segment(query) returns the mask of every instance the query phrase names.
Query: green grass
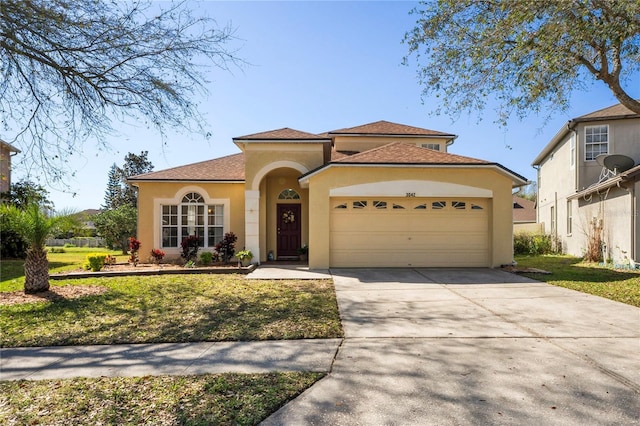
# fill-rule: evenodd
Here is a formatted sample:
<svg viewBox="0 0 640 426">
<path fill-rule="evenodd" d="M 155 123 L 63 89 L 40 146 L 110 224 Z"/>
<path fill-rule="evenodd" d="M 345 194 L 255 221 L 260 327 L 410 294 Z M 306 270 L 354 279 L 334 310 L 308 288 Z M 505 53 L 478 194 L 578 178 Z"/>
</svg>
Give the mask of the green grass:
<svg viewBox="0 0 640 426">
<path fill-rule="evenodd" d="M 640 271 L 624 270 L 616 270 L 589 263 L 583 263 L 580 258 L 556 255 L 546 255 L 542 256 L 521 256 L 515 257 L 519 267 L 530 267 L 542 269 L 551 272 L 551 275 L 534 274 L 529 276 L 537 280 L 546 282 L 550 284 L 571 289 L 625 303 L 633 306 L 640 307 Z"/>
<path fill-rule="evenodd" d="M 118 262 L 126 262 L 128 259 L 128 255 L 123 255 L 121 251 L 115 251 L 103 248 L 64 248 L 65 253 L 48 253 L 49 267 L 50 274 L 74 270 L 82 267 L 88 254 L 97 252 L 102 253 L 106 253 L 116 257 Z M 2 259 L 0 266 L 0 292 L 9 291 L 22 290 L 24 285 L 24 275 L 23 260 L 10 260 Z"/>
<path fill-rule="evenodd" d="M 191 376 L 170 376 L 127 378 L 90 378 L 56 380 L 0 382 L 0 424 L 44 424 L 49 425 L 96 424 L 206 425 L 255 425 L 306 389 L 322 377 L 321 373 L 296 373 L 246 374 L 226 374 Z"/>
<path fill-rule="evenodd" d="M 330 338 L 342 336 L 341 328 L 333 286 L 331 280 L 287 281 L 248 280 L 236 274 L 176 275 L 98 278 L 55 281 L 56 285 L 97 285 L 109 288 L 105 294 L 61 301 L 1 306 L 0 327 L 3 331 L 0 342 L 1 347 L 166 342 L 266 340 L 273 339 Z"/>
</svg>

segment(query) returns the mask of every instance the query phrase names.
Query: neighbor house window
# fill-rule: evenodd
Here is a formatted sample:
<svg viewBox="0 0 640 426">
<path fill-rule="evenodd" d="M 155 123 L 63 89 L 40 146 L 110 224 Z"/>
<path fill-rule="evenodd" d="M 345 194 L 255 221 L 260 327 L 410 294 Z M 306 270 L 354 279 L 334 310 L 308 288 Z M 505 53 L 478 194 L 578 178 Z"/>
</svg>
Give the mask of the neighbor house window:
<svg viewBox="0 0 640 426">
<path fill-rule="evenodd" d="M 422 147 L 425 148 L 433 150 L 440 151 L 440 144 L 434 143 L 424 143 L 426 144 L 421 144 Z"/>
<path fill-rule="evenodd" d="M 184 238 L 194 235 L 199 238 L 201 247 L 212 247 L 222 240 L 223 235 L 224 205 L 209 205 L 205 204 L 204 199 L 200 194 L 193 192 L 185 195 L 182 199 L 180 204 L 174 205 L 162 205 L 162 247 L 178 247 L 180 243 Z"/>
<path fill-rule="evenodd" d="M 572 234 L 572 203 L 569 199 L 567 202 L 567 233 L 568 235 Z"/>
<path fill-rule="evenodd" d="M 608 125 L 601 125 L 599 126 L 589 126 L 585 127 L 585 161 L 594 160 L 599 155 L 608 154 L 609 139 L 608 136 Z"/>
<path fill-rule="evenodd" d="M 550 210 L 551 220 L 550 218 L 551 224 L 551 234 L 555 234 L 556 228 L 555 208 L 554 206 L 551 206 Z"/>
</svg>

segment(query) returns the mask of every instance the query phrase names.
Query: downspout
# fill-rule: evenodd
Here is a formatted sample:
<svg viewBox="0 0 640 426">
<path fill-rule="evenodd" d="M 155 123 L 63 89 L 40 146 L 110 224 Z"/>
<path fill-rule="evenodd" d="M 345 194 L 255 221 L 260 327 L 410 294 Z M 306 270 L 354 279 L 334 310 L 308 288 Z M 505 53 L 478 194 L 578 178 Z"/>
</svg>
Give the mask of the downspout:
<svg viewBox="0 0 640 426">
<path fill-rule="evenodd" d="M 635 267 L 636 263 L 637 236 L 636 231 L 637 233 L 637 204 L 635 188 L 635 181 L 629 189 L 630 196 L 631 202 L 631 222 L 630 226 L 631 230 L 631 241 L 630 254 L 631 264 Z"/>
<path fill-rule="evenodd" d="M 536 223 L 538 224 L 540 223 L 539 212 L 539 208 L 540 193 L 539 195 L 540 189 L 540 165 L 535 165 L 531 166 L 536 170 L 536 201 L 535 205 L 536 217 Z"/>
</svg>

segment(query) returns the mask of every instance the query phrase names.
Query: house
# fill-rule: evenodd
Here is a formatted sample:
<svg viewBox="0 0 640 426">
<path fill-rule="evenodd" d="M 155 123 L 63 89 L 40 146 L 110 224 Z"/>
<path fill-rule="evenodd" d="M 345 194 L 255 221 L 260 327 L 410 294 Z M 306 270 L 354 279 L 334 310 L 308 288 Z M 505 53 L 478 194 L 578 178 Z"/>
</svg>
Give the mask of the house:
<svg viewBox="0 0 640 426">
<path fill-rule="evenodd" d="M 226 232 L 233 231 L 238 237 L 237 247 L 252 250 L 255 262 L 297 258 L 299 247 L 309 245 L 309 268 L 348 267 L 431 267 L 444 266 L 495 267 L 512 262 L 512 188 L 527 184 L 526 179 L 499 164 L 446 152 L 457 136 L 452 134 L 383 121 L 316 134 L 286 128 L 237 137 L 232 140 L 241 153 L 133 177 L 128 180 L 138 187 L 138 238 L 147 249 L 162 248 L 168 255 L 178 256 L 181 239 L 192 234 L 200 236 L 204 250 L 212 250 Z"/>
<path fill-rule="evenodd" d="M 540 232 L 540 228 L 537 223 L 536 204 L 534 201 L 514 195 L 513 196 L 513 221 L 514 233 L 525 232 L 532 233 L 536 233 Z"/>
<path fill-rule="evenodd" d="M 11 157 L 21 151 L 0 139 L 0 193 L 9 191 L 11 184 Z"/>
<path fill-rule="evenodd" d="M 640 117 L 622 105 L 618 104 L 570 120 L 545 147 L 532 163 L 538 169 L 538 222 L 544 225 L 545 233 L 550 234 L 564 252 L 577 256 L 585 255 L 590 244 L 603 254 L 603 258 L 619 264 L 632 264 L 639 259 L 640 221 L 638 214 L 640 187 L 639 181 L 640 169 Z"/>
</svg>

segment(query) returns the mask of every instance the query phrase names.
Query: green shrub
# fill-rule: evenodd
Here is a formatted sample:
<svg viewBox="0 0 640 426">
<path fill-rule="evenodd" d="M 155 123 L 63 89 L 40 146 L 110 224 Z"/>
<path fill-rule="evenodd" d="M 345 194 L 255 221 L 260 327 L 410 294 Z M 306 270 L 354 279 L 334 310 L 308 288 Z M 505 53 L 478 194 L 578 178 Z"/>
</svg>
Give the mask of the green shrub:
<svg viewBox="0 0 640 426">
<path fill-rule="evenodd" d="M 553 253 L 552 239 L 550 235 L 523 233 L 514 234 L 514 255 L 534 255 L 549 254 Z"/>
<path fill-rule="evenodd" d="M 93 253 L 86 256 L 86 262 L 84 266 L 84 269 L 93 271 L 94 272 L 100 271 L 103 267 L 105 263 L 105 260 L 109 255 L 105 253 Z"/>
<path fill-rule="evenodd" d="M 51 247 L 47 250 L 51 253 L 66 253 L 66 251 L 64 248 L 60 247 Z"/>
<path fill-rule="evenodd" d="M 202 252 L 200 255 L 200 262 L 204 265 L 209 265 L 212 263 L 213 259 L 213 253 L 209 252 Z"/>
<path fill-rule="evenodd" d="M 24 238 L 14 231 L 10 229 L 2 229 L 0 232 L 0 245 L 1 243 L 0 254 L 0 258 L 9 258 L 22 259 L 26 258 L 26 254 L 28 245 Z"/>
<path fill-rule="evenodd" d="M 75 244 L 69 243 L 65 243 L 63 247 L 66 248 L 75 248 L 76 246 Z"/>
</svg>

